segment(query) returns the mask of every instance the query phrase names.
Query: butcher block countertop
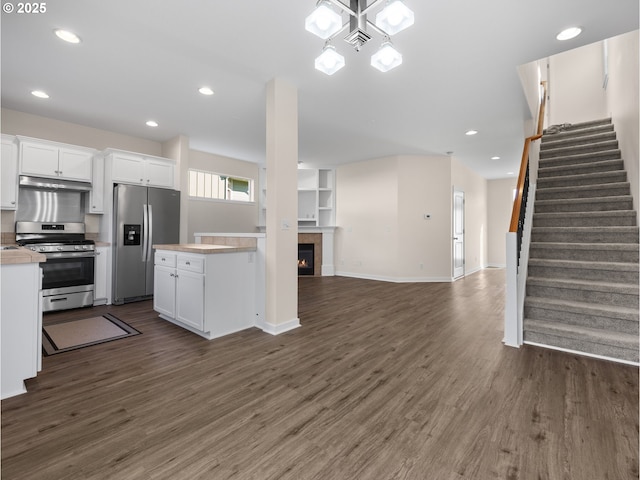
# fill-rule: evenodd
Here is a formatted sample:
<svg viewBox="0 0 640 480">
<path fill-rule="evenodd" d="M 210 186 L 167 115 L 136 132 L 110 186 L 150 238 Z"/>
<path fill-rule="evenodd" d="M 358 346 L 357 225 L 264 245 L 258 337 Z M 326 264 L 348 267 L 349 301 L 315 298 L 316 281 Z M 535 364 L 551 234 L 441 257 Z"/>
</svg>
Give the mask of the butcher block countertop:
<svg viewBox="0 0 640 480">
<path fill-rule="evenodd" d="M 189 244 L 167 244 L 153 245 L 153 248 L 160 250 L 173 251 L 186 253 L 205 254 L 213 254 L 226 253 L 241 252 L 256 251 L 256 247 L 244 246 L 216 245 L 218 244 L 201 244 L 191 243 Z"/>
<path fill-rule="evenodd" d="M 13 264 L 36 263 L 46 262 L 46 257 L 44 254 L 36 252 L 24 247 L 2 245 L 0 252 L 0 264 Z"/>
</svg>

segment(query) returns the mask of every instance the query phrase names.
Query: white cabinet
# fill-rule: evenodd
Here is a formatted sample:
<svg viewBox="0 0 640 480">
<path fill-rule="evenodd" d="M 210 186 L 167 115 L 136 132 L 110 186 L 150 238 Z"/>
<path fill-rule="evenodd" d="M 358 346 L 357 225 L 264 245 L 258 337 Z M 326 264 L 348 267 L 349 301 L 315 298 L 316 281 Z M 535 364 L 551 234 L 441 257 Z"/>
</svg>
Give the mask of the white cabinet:
<svg viewBox="0 0 640 480">
<path fill-rule="evenodd" d="M 154 281 L 154 308 L 163 318 L 206 338 L 211 339 L 248 328 L 255 325 L 256 314 L 255 307 L 255 251 L 197 254 L 157 250 L 155 254 Z"/>
<path fill-rule="evenodd" d="M 17 202 L 18 162 L 18 146 L 14 137 L 2 135 L 2 148 L 0 156 L 1 164 L 0 178 L 1 182 L 0 189 L 0 205 L 3 210 L 15 210 L 17 207 Z"/>
<path fill-rule="evenodd" d="M 195 273 L 177 268 L 176 293 L 176 319 L 181 322 L 198 330 L 204 330 L 204 294 L 205 278 L 203 274 Z"/>
<path fill-rule="evenodd" d="M 42 332 L 41 285 L 41 270 L 38 263 L 25 263 L 21 264 L 4 264 L 0 267 L 1 275 L 0 333 L 1 349 L 1 399 L 6 398 L 26 392 L 24 380 L 36 376 L 41 367 Z"/>
<path fill-rule="evenodd" d="M 175 164 L 172 160 L 129 153 L 116 152 L 111 154 L 107 157 L 108 161 L 112 162 L 111 171 L 111 178 L 114 183 L 125 183 L 148 186 L 167 188 L 173 188 L 174 184 Z"/>
<path fill-rule="evenodd" d="M 89 197 L 89 213 L 96 214 L 103 214 L 104 212 L 105 181 L 104 162 L 104 158 L 101 156 L 95 156 L 93 159 L 92 174 L 92 188 Z"/>
<path fill-rule="evenodd" d="M 86 150 L 48 142 L 20 141 L 20 173 L 26 175 L 32 175 L 88 182 L 92 182 L 92 159 L 94 152 L 90 150 Z"/>
<path fill-rule="evenodd" d="M 94 285 L 94 305 L 103 305 L 108 303 L 107 280 L 107 275 L 109 260 L 110 247 L 106 246 L 97 246 L 95 251 L 96 255 L 95 259 L 94 278 L 95 276 Z"/>
</svg>

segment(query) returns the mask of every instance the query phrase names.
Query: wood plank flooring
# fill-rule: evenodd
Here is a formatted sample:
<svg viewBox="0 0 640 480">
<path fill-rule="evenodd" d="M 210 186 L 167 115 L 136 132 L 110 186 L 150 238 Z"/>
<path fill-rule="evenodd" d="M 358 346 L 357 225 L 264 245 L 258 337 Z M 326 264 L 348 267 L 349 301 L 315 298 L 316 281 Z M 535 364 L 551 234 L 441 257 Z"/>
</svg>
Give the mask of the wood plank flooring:
<svg viewBox="0 0 640 480">
<path fill-rule="evenodd" d="M 142 335 L 45 358 L 43 373 L 28 382 L 28 394 L 2 401 L 2 479 L 115 479 L 189 479 L 294 480 L 390 479 L 622 480 L 638 478 L 638 368 L 531 347 L 513 349 L 502 345 L 504 270 L 488 269 L 451 284 L 396 284 L 339 277 L 308 277 L 299 279 L 300 328 L 276 337 L 254 329 L 208 341 L 157 318 L 150 301 L 45 315 L 45 321 L 64 315 L 80 318 L 109 311 L 141 331 Z"/>
</svg>

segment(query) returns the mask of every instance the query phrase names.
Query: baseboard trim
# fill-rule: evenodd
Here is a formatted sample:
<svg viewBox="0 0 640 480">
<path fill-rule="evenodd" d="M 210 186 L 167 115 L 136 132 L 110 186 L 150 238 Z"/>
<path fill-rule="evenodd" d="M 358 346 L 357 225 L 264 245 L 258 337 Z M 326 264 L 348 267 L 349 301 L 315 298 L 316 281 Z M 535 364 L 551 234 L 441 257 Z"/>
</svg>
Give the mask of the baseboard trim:
<svg viewBox="0 0 640 480">
<path fill-rule="evenodd" d="M 392 277 L 349 272 L 341 271 L 336 271 L 334 275 L 339 276 L 362 279 L 369 280 L 382 281 L 394 283 L 439 283 L 446 282 L 450 283 L 454 280 L 450 277 Z"/>
<path fill-rule="evenodd" d="M 524 344 L 563 352 L 603 360 L 634 366 L 640 366 L 640 363 L 623 360 L 605 356 L 578 351 L 559 347 L 542 344 L 534 342 L 524 341 Z"/>
<path fill-rule="evenodd" d="M 295 318 L 287 322 L 278 324 L 273 324 L 265 322 L 257 326 L 265 332 L 275 336 L 292 330 L 301 326 L 299 318 Z"/>
</svg>

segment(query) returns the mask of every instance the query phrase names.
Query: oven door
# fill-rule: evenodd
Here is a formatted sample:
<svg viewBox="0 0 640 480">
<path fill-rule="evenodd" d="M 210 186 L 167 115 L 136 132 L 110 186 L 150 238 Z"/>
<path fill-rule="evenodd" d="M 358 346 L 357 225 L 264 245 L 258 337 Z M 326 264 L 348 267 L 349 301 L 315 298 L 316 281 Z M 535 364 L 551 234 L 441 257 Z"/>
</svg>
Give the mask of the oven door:
<svg viewBox="0 0 640 480">
<path fill-rule="evenodd" d="M 59 310 L 89 306 L 93 305 L 95 256 L 95 252 L 56 252 L 58 253 L 46 253 L 47 261 L 40 264 L 43 271 L 42 285 L 43 301 L 43 311 Z"/>
</svg>

